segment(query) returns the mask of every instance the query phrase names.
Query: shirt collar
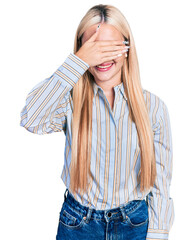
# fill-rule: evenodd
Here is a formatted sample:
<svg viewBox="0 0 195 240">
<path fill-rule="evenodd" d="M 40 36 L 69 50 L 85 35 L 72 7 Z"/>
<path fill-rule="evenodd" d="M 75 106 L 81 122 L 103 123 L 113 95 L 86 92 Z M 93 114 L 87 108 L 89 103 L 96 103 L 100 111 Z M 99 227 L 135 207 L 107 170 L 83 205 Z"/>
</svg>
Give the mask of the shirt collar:
<svg viewBox="0 0 195 240">
<path fill-rule="evenodd" d="M 119 83 L 118 85 L 114 86 L 115 93 L 116 91 L 117 93 L 120 89 L 120 91 L 122 94 L 125 100 L 127 101 L 127 97 L 124 90 L 124 86 L 123 82 Z M 103 93 L 103 89 L 98 85 L 97 85 L 95 81 L 93 81 L 93 85 L 94 95 L 96 95 L 99 88 Z"/>
</svg>

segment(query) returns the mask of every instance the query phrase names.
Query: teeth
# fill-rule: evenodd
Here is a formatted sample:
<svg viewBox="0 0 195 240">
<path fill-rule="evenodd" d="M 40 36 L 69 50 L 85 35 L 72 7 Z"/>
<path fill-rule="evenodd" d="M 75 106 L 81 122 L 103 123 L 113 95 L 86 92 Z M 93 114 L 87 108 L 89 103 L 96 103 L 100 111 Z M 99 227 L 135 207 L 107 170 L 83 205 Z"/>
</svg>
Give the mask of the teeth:
<svg viewBox="0 0 195 240">
<path fill-rule="evenodd" d="M 111 65 L 103 66 L 98 65 L 97 67 L 100 68 L 107 68 L 111 66 L 113 64 L 109 64 Z"/>
</svg>

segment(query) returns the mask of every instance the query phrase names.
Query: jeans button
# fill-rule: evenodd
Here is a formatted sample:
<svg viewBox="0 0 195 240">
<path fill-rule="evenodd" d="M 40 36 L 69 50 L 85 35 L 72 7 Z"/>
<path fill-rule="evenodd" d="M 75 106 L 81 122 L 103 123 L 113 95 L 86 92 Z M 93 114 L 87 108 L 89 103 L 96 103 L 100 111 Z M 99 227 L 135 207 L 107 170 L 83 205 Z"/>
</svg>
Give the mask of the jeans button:
<svg viewBox="0 0 195 240">
<path fill-rule="evenodd" d="M 109 218 L 110 216 L 111 218 L 112 213 L 110 212 L 107 214 Z"/>
</svg>

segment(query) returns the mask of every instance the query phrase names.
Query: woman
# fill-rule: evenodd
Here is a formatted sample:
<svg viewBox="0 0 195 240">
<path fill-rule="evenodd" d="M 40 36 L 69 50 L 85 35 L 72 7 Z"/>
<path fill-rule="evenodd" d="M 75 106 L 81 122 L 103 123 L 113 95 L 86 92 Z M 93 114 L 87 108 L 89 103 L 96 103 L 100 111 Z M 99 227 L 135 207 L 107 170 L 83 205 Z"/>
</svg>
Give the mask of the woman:
<svg viewBox="0 0 195 240">
<path fill-rule="evenodd" d="M 32 133 L 43 134 L 64 131 L 66 138 L 64 157 L 64 164 L 61 177 L 66 187 L 63 204 L 59 216 L 59 222 L 56 239 L 164 239 L 168 239 L 168 235 L 174 220 L 174 208 L 173 201 L 169 194 L 172 175 L 172 142 L 170 122 L 168 110 L 163 100 L 156 95 L 142 88 L 140 80 L 138 63 L 134 41 L 128 22 L 120 11 L 115 6 L 99 4 L 91 7 L 81 21 L 76 32 L 74 47 L 74 53 L 70 53 L 63 64 L 48 78 L 36 85 L 29 93 L 26 99 L 26 104 L 21 112 L 21 120 L 20 125 Z"/>
</svg>

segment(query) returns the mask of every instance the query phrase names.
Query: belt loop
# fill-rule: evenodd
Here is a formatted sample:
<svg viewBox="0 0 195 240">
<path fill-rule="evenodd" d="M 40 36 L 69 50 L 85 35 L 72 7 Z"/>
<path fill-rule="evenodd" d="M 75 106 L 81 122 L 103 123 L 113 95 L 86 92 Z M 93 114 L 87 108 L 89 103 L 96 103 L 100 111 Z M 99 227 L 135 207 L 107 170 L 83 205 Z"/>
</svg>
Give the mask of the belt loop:
<svg viewBox="0 0 195 240">
<path fill-rule="evenodd" d="M 68 193 L 68 188 L 66 188 L 64 195 L 64 202 L 66 200 Z"/>
<path fill-rule="evenodd" d="M 123 206 L 119 206 L 123 217 L 123 220 L 127 219 L 126 218 L 126 214 L 124 209 Z"/>
<path fill-rule="evenodd" d="M 149 205 L 149 199 L 148 201 L 149 194 L 147 194 L 146 197 L 146 204 Z"/>
<path fill-rule="evenodd" d="M 86 223 L 88 223 L 91 217 L 92 211 L 94 209 L 90 208 L 88 210 L 87 216 L 83 218 L 87 219 L 86 220 Z"/>
</svg>

